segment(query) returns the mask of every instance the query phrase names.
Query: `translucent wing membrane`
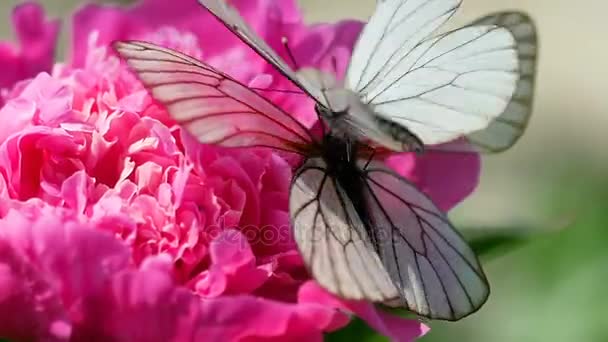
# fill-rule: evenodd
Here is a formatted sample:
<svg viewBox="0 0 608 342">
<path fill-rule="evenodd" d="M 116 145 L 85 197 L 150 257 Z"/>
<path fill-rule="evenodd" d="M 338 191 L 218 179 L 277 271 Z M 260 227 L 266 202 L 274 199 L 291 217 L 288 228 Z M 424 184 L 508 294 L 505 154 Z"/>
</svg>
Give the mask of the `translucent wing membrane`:
<svg viewBox="0 0 608 342">
<path fill-rule="evenodd" d="M 398 65 L 418 45 L 427 38 L 452 16 L 460 5 L 461 0 L 378 0 L 375 12 L 364 29 L 356 45 L 347 74 L 347 84 L 353 91 L 362 92 L 369 88 L 375 88 L 375 84 L 382 80 L 382 76 Z"/>
<path fill-rule="evenodd" d="M 462 143 L 438 146 L 434 150 L 465 152 L 498 152 L 510 147 L 522 134 L 530 115 L 536 60 L 536 35 L 533 23 L 526 15 L 514 12 L 506 12 L 484 17 L 463 28 L 434 36 L 434 32 L 454 14 L 462 0 L 379 0 L 375 12 L 360 37 L 349 67 L 346 84 L 360 95 L 363 102 L 369 104 L 372 111 L 383 118 L 405 127 L 428 145 L 438 145 L 466 136 L 474 148 Z"/>
<path fill-rule="evenodd" d="M 297 75 L 292 69 L 266 42 L 257 35 L 234 8 L 227 4 L 225 0 L 199 0 L 199 3 L 206 8 L 231 31 L 252 49 L 256 52 L 292 82 L 310 96 L 317 102 L 327 107 L 321 90 L 317 88 L 304 77 Z"/>
<path fill-rule="evenodd" d="M 518 140 L 525 130 L 531 114 L 536 70 L 537 52 L 537 38 L 536 31 L 533 21 L 525 14 L 518 12 L 503 12 L 483 17 L 470 25 L 495 25 L 509 30 L 516 42 L 517 48 L 519 78 L 513 96 L 504 111 L 490 123 L 488 127 L 483 130 L 467 135 L 468 140 L 476 146 L 481 152 L 500 152 L 510 147 Z"/>
<path fill-rule="evenodd" d="M 321 158 L 310 158 L 298 171 L 293 182 L 290 195 L 290 209 L 296 242 L 311 273 L 321 286 L 342 297 L 352 299 L 362 299 L 380 302 L 396 299 L 399 295 L 372 244 L 362 222 L 351 201 L 336 180 L 327 174 L 327 167 Z"/>
<path fill-rule="evenodd" d="M 365 194 L 370 224 L 377 236 L 371 239 L 378 241 L 377 248 L 382 262 L 401 294 L 402 302 L 412 311 L 432 319 L 457 320 L 472 313 L 482 306 L 489 294 L 489 286 L 475 254 L 452 226 L 445 215 L 435 206 L 429 198 L 400 176 L 373 163 L 370 168 L 362 171 L 366 186 Z"/>
<path fill-rule="evenodd" d="M 471 26 L 447 33 L 425 41 L 416 46 L 373 86 L 363 91 L 362 95 L 363 101 L 369 103 L 378 115 L 404 126 L 414 133 L 427 145 L 432 145 L 447 142 L 485 128 L 504 111 L 514 92 L 518 76 L 518 64 L 515 42 L 509 30 L 493 26 Z"/>
<path fill-rule="evenodd" d="M 489 288 L 483 271 L 473 252 L 430 199 L 401 177 L 375 164 L 364 170 L 354 170 L 363 182 L 362 199 L 365 209 L 357 208 L 339 181 L 331 177 L 323 160 L 319 158 L 310 158 L 300 169 L 295 177 L 290 196 L 290 208 L 296 240 L 305 261 L 316 280 L 330 291 L 345 298 L 387 302 L 393 305 L 398 303 L 423 316 L 436 319 L 457 320 L 477 310 L 489 296 Z"/>
<path fill-rule="evenodd" d="M 295 119 L 256 93 L 232 78 L 193 58 L 172 50 L 164 48 L 149 43 L 132 41 L 115 43 L 114 48 L 135 72 L 154 98 L 165 106 L 172 117 L 203 143 L 216 144 L 225 147 L 241 147 L 260 146 L 301 153 L 311 144 L 312 138 L 307 129 Z"/>
</svg>

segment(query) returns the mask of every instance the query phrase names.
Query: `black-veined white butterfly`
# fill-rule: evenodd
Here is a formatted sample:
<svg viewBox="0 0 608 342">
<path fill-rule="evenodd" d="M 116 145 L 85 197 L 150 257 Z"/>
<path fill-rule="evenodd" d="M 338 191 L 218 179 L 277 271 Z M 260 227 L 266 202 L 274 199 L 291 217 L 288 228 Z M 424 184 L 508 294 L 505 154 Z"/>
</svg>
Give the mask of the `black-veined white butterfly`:
<svg viewBox="0 0 608 342">
<path fill-rule="evenodd" d="M 394 305 L 398 303 L 423 316 L 436 319 L 457 320 L 477 310 L 487 299 L 489 288 L 484 274 L 474 254 L 443 214 L 428 197 L 403 178 L 375 162 L 365 162 L 366 153 L 358 139 L 369 139 L 394 150 L 418 149 L 416 145 L 439 143 L 465 135 L 472 139 L 477 136 L 469 126 L 460 128 L 458 120 L 452 118 L 454 128 L 440 121 L 441 114 L 428 107 L 407 123 L 376 111 L 378 103 L 364 103 L 366 95 L 335 86 L 335 81 L 312 69 L 296 74 L 259 38 L 248 28 L 239 15 L 222 1 L 201 0 L 219 19 L 317 102 L 317 111 L 327 122 L 330 128 L 319 141 L 296 120 L 252 90 L 212 67 L 183 54 L 144 42 L 118 42 L 115 47 L 158 101 L 164 104 L 173 117 L 202 142 L 228 147 L 264 146 L 301 154 L 307 158 L 294 177 L 290 197 L 290 208 L 298 246 L 311 273 L 324 288 L 345 298 L 370 300 Z M 495 64 L 490 57 L 477 59 L 480 70 L 490 74 L 480 80 L 488 89 L 471 88 L 471 92 L 501 98 L 490 92 L 508 89 L 507 81 L 496 87 L 494 73 L 501 74 L 501 80 L 510 79 L 515 96 L 502 105 L 492 105 L 493 114 L 480 132 L 496 131 L 506 138 L 493 145 L 479 144 L 485 151 L 505 149 L 518 138 L 528 117 L 535 56 L 524 44 L 535 48 L 534 30 L 528 18 L 515 12 L 487 17 L 483 20 L 500 26 L 479 26 L 470 32 L 473 42 L 492 32 L 502 32 L 492 49 L 510 50 L 515 59 L 509 68 Z M 358 46 L 370 38 L 371 32 L 392 32 L 391 23 L 379 23 L 388 7 L 405 20 L 430 3 L 440 6 L 454 1 L 410 1 L 419 5 L 418 10 L 399 13 L 408 1 L 379 1 L 378 10 L 362 34 Z M 452 36 L 460 31 L 429 38 L 428 30 L 409 49 L 413 51 L 424 45 L 424 51 L 418 51 L 418 60 L 440 46 L 431 59 L 441 60 L 441 51 L 462 49 Z M 468 59 L 487 52 L 483 44 L 473 49 L 455 53 L 454 64 L 425 64 L 420 68 L 473 75 Z M 431 75 L 425 75 L 433 85 L 417 97 L 442 89 L 467 89 L 453 81 L 442 84 Z M 454 115 L 452 95 L 434 109 Z M 366 84 L 369 90 L 372 83 L 388 79 L 390 72 L 378 71 Z M 402 96 L 398 100 L 404 108 L 420 109 L 411 100 Z M 455 10 L 457 4 L 432 20 L 443 22 Z M 519 66 L 528 61 L 532 64 L 525 74 Z M 426 125 L 423 112 L 433 116 L 433 121 Z M 444 133 L 443 138 L 432 137 L 430 130 Z M 350 66 L 356 65 L 357 49 Z M 514 107 L 517 113 L 504 111 Z M 511 47 L 502 46 L 507 39 Z M 416 122 L 416 130 L 409 125 Z"/>
</svg>

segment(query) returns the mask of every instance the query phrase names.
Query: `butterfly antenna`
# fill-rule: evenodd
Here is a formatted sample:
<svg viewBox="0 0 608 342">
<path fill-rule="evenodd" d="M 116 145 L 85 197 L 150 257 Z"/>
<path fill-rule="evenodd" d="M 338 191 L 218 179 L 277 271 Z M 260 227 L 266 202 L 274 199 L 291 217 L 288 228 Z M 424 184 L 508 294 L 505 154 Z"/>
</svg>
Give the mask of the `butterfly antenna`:
<svg viewBox="0 0 608 342">
<path fill-rule="evenodd" d="M 288 39 L 288 38 L 283 36 L 281 39 L 281 41 L 286 50 L 288 56 L 295 70 L 299 70 L 299 66 L 289 46 Z"/>
</svg>

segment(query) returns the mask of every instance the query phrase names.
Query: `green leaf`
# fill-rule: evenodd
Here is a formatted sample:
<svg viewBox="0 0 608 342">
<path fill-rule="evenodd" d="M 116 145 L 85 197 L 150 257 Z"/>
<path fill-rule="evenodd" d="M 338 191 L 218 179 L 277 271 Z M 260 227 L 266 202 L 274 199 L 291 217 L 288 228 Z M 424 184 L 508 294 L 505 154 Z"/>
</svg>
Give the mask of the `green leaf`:
<svg viewBox="0 0 608 342">
<path fill-rule="evenodd" d="M 533 228 L 504 228 L 482 229 L 475 228 L 463 230 L 466 240 L 477 256 L 486 260 L 500 256 L 520 247 L 531 240 L 538 230 Z"/>
<path fill-rule="evenodd" d="M 471 228 L 465 228 L 461 230 L 466 240 L 478 257 L 485 260 L 489 260 L 503 255 L 512 251 L 532 241 L 547 237 L 550 234 L 561 230 L 558 225 L 552 225 L 558 229 L 552 229 L 536 226 L 502 227 L 483 228 L 479 227 Z M 562 223 L 561 226 L 570 225 Z"/>
</svg>

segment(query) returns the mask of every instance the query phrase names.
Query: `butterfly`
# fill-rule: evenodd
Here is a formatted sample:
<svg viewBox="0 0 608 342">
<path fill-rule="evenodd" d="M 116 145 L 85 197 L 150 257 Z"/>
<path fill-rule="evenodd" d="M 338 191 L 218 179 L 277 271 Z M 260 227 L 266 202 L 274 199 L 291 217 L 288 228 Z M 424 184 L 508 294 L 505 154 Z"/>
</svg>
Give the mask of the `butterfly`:
<svg viewBox="0 0 608 342">
<path fill-rule="evenodd" d="M 520 136 L 529 115 L 535 62 L 535 32 L 529 17 L 514 12 L 491 15 L 465 28 L 434 36 L 430 34 L 455 11 L 459 2 L 445 0 L 437 1 L 390 0 L 378 1 L 378 8 L 359 38 L 347 75 L 348 88 L 340 86 L 336 80 L 314 69 L 294 71 L 260 38 L 250 29 L 237 12 L 223 1 L 199 0 L 223 23 L 316 102 L 316 111 L 328 127 L 320 139 L 294 118 L 253 90 L 210 65 L 175 51 L 144 42 L 115 42 L 114 47 L 156 99 L 165 106 L 173 118 L 201 142 L 226 147 L 267 147 L 302 155 L 306 158 L 294 175 L 290 192 L 290 209 L 295 239 L 308 269 L 321 286 L 343 298 L 367 300 L 405 307 L 422 316 L 434 319 L 458 320 L 478 310 L 489 296 L 489 285 L 475 254 L 439 208 L 410 182 L 371 158 L 376 147 L 365 142 L 398 151 L 420 151 L 428 145 L 439 144 L 464 136 L 482 151 L 492 152 L 508 148 Z M 397 107 L 404 120 L 390 112 Z M 471 78 L 480 72 L 485 75 L 476 80 Z M 454 99 L 466 99 L 465 94 L 474 99 L 460 102 Z M 396 77 L 396 72 L 414 76 Z M 409 66 L 408 72 L 403 71 L 405 60 Z M 387 92 L 400 96 L 392 100 Z"/>
</svg>

